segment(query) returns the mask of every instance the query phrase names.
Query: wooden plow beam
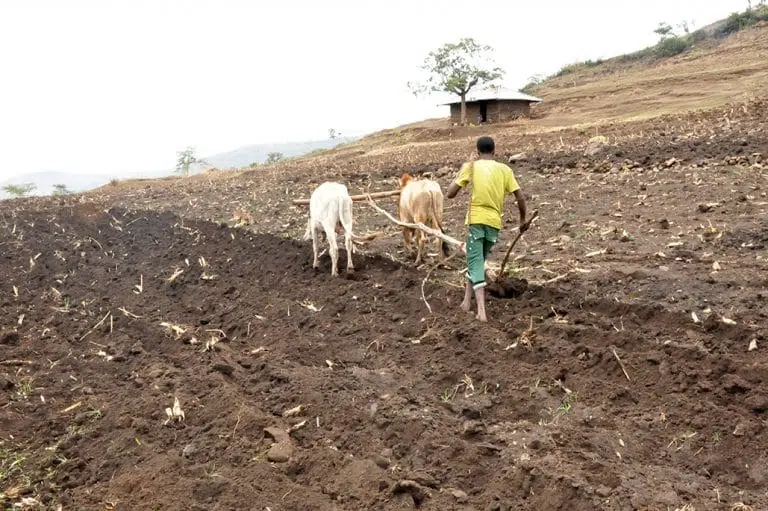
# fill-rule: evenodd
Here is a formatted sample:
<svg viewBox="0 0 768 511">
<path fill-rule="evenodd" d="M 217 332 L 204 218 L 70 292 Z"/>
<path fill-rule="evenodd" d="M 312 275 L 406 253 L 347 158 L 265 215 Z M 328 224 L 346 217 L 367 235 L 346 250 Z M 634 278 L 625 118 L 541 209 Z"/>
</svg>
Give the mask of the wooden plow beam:
<svg viewBox="0 0 768 511">
<path fill-rule="evenodd" d="M 373 198 L 373 194 L 367 195 L 369 205 L 377 211 L 384 215 L 392 222 L 402 227 L 420 230 L 430 235 L 438 238 L 445 242 L 458 247 L 463 254 L 465 251 L 465 243 L 454 238 L 438 230 L 429 227 L 421 223 L 408 223 L 400 221 L 395 218 L 388 212 L 377 205 Z"/>
<path fill-rule="evenodd" d="M 354 195 L 350 196 L 353 202 L 367 202 L 369 196 L 373 198 L 381 198 L 399 196 L 400 194 L 400 190 L 393 191 L 376 192 L 368 194 Z M 294 199 L 292 202 L 297 205 L 307 205 L 310 203 L 310 199 Z"/>
</svg>

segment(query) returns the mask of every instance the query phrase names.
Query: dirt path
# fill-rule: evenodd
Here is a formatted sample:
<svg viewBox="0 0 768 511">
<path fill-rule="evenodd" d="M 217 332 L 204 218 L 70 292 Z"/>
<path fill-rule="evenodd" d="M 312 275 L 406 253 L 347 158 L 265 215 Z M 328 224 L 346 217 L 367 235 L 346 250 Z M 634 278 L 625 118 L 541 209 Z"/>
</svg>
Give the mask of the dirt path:
<svg viewBox="0 0 768 511">
<path fill-rule="evenodd" d="M 765 276 L 738 290 L 716 276 L 714 299 L 743 298 L 735 326 L 721 321 L 727 310 L 718 308 L 697 325 L 679 301 L 656 300 L 648 291 L 675 295 L 674 282 L 692 268 L 712 263 L 669 250 L 669 271 L 648 269 L 655 247 L 633 254 L 619 250 L 600 255 L 624 268 L 602 267 L 529 289 L 521 299 L 489 303 L 493 321 L 482 331 L 457 310 L 460 293 L 451 272 L 438 272 L 425 289 L 435 315 L 428 314 L 419 294 L 423 275 L 384 256 L 358 257 L 354 278 L 331 278 L 327 256 L 321 273 L 312 270 L 309 244 L 180 218 L 168 213 L 111 211 L 85 206 L 5 212 L 0 240 L 3 320 L 0 410 L 0 486 L 8 502 L 34 497 L 50 508 L 200 510 L 259 509 L 455 509 L 512 510 L 675 509 L 692 502 L 699 509 L 730 509 L 736 501 L 766 509 L 765 413 L 768 408 L 768 377 L 763 337 Z M 755 252 L 741 247 L 747 231 L 736 231 L 718 249 L 754 261 Z M 186 419 L 163 425 L 176 396 Z M 285 430 L 305 421 L 305 425 L 289 434 L 271 431 L 282 442 L 275 448 L 266 428 Z M 283 417 L 286 411 L 301 405 L 298 415 Z M 757 351 L 746 350 L 752 338 L 759 342 Z"/>
</svg>

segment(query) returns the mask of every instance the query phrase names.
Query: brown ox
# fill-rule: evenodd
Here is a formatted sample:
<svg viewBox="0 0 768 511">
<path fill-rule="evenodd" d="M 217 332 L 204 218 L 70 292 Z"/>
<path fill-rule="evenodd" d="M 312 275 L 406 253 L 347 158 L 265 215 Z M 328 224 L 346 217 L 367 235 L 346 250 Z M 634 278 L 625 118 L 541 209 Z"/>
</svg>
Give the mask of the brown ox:
<svg viewBox="0 0 768 511">
<path fill-rule="evenodd" d="M 443 194 L 439 184 L 435 181 L 428 179 L 415 179 L 405 172 L 400 179 L 401 190 L 399 206 L 399 213 L 400 221 L 408 223 L 421 223 L 427 226 L 444 232 L 442 227 L 443 213 Z M 422 262 L 424 247 L 427 235 L 424 231 L 404 227 L 403 232 L 405 248 L 412 251 L 411 236 L 415 234 L 417 238 L 417 250 L 416 262 L 417 266 Z M 442 260 L 448 253 L 448 247 L 441 239 L 437 239 L 438 253 Z"/>
</svg>

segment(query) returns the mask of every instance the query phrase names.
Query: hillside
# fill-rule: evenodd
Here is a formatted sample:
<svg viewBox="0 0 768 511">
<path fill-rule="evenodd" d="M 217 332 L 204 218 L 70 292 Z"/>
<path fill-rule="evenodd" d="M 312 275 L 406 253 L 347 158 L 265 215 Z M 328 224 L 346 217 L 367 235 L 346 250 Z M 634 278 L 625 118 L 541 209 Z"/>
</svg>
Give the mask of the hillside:
<svg viewBox="0 0 768 511">
<path fill-rule="evenodd" d="M 267 508 L 274 510 L 496 510 L 622 511 L 629 509 L 748 511 L 768 508 L 765 446 L 768 441 L 768 125 L 768 92 L 763 84 L 768 27 L 756 26 L 666 60 L 613 61 L 544 82 L 539 92 L 545 99 L 535 118 L 497 126 L 451 127 L 443 118 L 387 130 L 318 154 L 252 169 L 110 184 L 89 193 L 61 198 L 31 198 L 0 202 L 0 276 L 6 284 L 0 345 L 0 502 L 7 507 L 24 502 L 28 509 L 202 510 Z M 501 159 L 519 153 L 513 166 L 530 208 L 541 216 L 515 247 L 506 278 L 516 279 L 519 297 L 488 300 L 489 322 L 481 327 L 459 309 L 464 279 L 461 254 L 441 266 L 431 243 L 429 261 L 416 268 L 399 229 L 366 204 L 354 204 L 355 233 L 377 232 L 376 239 L 355 243 L 355 272 L 332 278 L 327 253 L 315 271 L 311 243 L 300 239 L 307 225 L 307 207 L 292 203 L 326 180 L 343 181 L 353 193 L 392 189 L 403 170 L 435 178 L 445 190 L 481 133 L 498 139 Z M 465 196 L 445 202 L 443 228 L 451 236 L 464 237 Z M 509 202 L 498 246 L 490 253 L 489 274 L 494 277 L 518 219 Z M 590 139 L 599 132 L 608 142 L 596 153 L 584 153 Z M 378 205 L 394 213 L 397 201 L 384 198 Z"/>
<path fill-rule="evenodd" d="M 557 127 L 583 124 L 587 125 L 614 120 L 629 121 L 697 109 L 713 108 L 765 95 L 768 89 L 768 23 L 738 32 L 724 39 L 709 39 L 697 43 L 689 50 L 677 56 L 665 59 L 641 58 L 634 60 L 617 57 L 593 66 L 577 66 L 574 71 L 548 80 L 532 90 L 547 101 L 538 106 L 537 114 L 542 117 L 535 122 L 537 127 Z"/>
</svg>

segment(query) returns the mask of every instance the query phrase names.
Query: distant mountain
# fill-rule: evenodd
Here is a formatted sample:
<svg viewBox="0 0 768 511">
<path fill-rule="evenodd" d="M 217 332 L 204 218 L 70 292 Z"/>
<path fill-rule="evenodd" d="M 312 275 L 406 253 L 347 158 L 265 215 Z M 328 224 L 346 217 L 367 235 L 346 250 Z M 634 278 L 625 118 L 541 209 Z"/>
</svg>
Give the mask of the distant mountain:
<svg viewBox="0 0 768 511">
<path fill-rule="evenodd" d="M 44 171 L 11 178 L 0 183 L 0 199 L 11 198 L 1 187 L 8 185 L 22 185 L 26 183 L 32 183 L 36 185 L 36 189 L 28 195 L 50 195 L 54 190 L 54 184 L 64 184 L 70 192 L 81 192 L 102 186 L 113 179 L 156 178 L 166 177 L 174 173 L 173 169 L 150 171 L 139 171 L 121 174 L 109 174 L 105 173 L 95 174 L 75 173 L 60 171 Z M 244 146 L 234 150 L 201 158 L 211 165 L 219 169 L 248 167 L 253 162 L 264 163 L 270 153 L 277 152 L 288 158 L 303 155 L 316 150 L 333 148 L 338 144 L 354 140 L 358 137 L 345 137 L 341 139 L 269 144 L 257 144 Z M 201 171 L 204 166 L 197 166 L 190 170 L 194 173 Z"/>
<path fill-rule="evenodd" d="M 114 176 L 106 174 L 95 174 L 73 173 L 57 171 L 45 171 L 21 176 L 16 176 L 0 183 L 0 187 L 8 185 L 22 185 L 28 183 L 36 184 L 36 189 L 32 191 L 29 195 L 50 195 L 54 190 L 54 184 L 64 184 L 70 192 L 80 192 L 101 186 L 109 182 Z M 0 199 L 4 199 L 13 197 L 0 188 L 0 195 Z"/>
<path fill-rule="evenodd" d="M 234 150 L 202 158 L 215 167 L 220 169 L 229 168 L 240 168 L 247 167 L 253 162 L 264 163 L 271 152 L 281 153 L 286 158 L 303 155 L 316 150 L 329 149 L 343 143 L 349 142 L 357 139 L 357 137 L 343 137 L 342 139 L 330 140 L 331 139 L 301 142 L 247 145 Z"/>
</svg>

